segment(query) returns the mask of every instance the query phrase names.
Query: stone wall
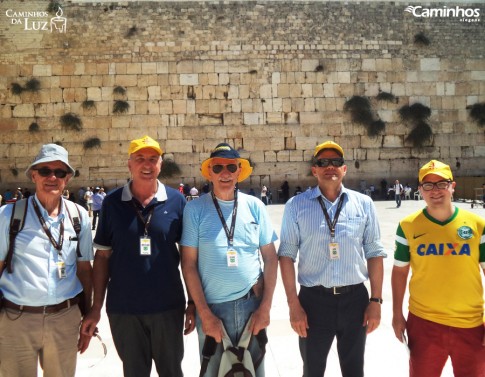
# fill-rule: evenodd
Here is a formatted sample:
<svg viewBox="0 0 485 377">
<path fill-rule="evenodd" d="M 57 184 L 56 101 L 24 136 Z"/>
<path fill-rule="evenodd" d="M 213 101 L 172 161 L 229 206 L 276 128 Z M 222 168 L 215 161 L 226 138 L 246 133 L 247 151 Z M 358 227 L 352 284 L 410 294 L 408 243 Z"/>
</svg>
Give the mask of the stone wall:
<svg viewBox="0 0 485 377">
<path fill-rule="evenodd" d="M 238 148 L 254 165 L 254 174 L 242 187 L 268 185 L 275 190 L 286 179 L 292 187 L 313 185 L 308 162 L 316 145 L 329 138 L 344 146 L 349 171 L 346 179 L 349 186 L 376 185 L 384 178 L 390 183 L 396 178 L 415 185 L 418 167 L 434 157 L 450 163 L 457 176 L 485 176 L 485 130 L 470 119 L 468 106 L 485 101 L 485 21 L 479 18 L 439 17 L 417 17 L 405 11 L 406 2 L 226 1 L 60 2 L 67 25 L 66 32 L 50 31 L 50 21 L 56 14 L 46 12 L 46 1 L 19 2 L 11 0 L 0 2 L 0 191 L 17 184 L 29 185 L 22 172 L 44 142 L 59 142 L 69 150 L 73 165 L 80 171 L 72 185 L 102 185 L 110 187 L 124 183 L 128 177 L 126 162 L 129 141 L 147 134 L 160 140 L 166 159 L 173 159 L 181 169 L 181 175 L 164 180 L 174 185 L 182 181 L 202 186 L 199 166 L 218 142 L 226 141 Z M 407 140 L 412 128 L 401 121 L 398 109 L 418 102 L 430 108 L 432 114 L 427 121 L 434 135 L 420 149 Z M 385 121 L 385 128 L 376 136 L 368 136 L 366 129 L 343 111 L 345 103 L 353 96 L 369 98 L 373 119 Z M 484 4 L 432 2 L 423 4 L 421 9 L 478 8 L 484 18 Z M 75 113 L 83 123 L 80 132 L 61 126 L 60 117 L 67 113 Z M 12 94 L 13 83 L 25 86 L 32 77 L 40 81 L 40 90 Z M 129 106 L 127 113 L 115 114 L 115 100 L 124 100 Z M 98 138 L 101 146 L 86 150 L 82 144 L 90 138 Z M 376 99 L 380 92 L 391 93 L 396 99 L 391 102 Z M 429 40 L 429 45 L 414 43 L 419 32 Z M 125 88 L 125 93 L 115 94 L 116 87 Z M 38 131 L 32 131 L 32 123 L 38 124 Z M 38 12 L 31 16 L 20 12 Z"/>
</svg>

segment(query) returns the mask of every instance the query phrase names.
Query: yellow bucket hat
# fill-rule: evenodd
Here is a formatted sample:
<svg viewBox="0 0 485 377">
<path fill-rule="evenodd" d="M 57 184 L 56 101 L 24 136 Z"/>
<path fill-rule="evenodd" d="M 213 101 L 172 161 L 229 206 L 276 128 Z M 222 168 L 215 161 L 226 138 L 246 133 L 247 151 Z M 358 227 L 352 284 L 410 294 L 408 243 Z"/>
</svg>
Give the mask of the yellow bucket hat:
<svg viewBox="0 0 485 377">
<path fill-rule="evenodd" d="M 237 159 L 241 169 L 238 179 L 238 182 L 241 182 L 248 178 L 251 174 L 253 169 L 250 165 L 249 160 L 241 158 L 239 153 L 227 143 L 219 143 L 216 147 L 211 153 L 209 158 L 203 161 L 201 165 L 201 174 L 208 180 L 210 180 L 210 176 L 209 171 L 210 167 L 210 163 L 213 158 L 232 159 Z"/>
</svg>

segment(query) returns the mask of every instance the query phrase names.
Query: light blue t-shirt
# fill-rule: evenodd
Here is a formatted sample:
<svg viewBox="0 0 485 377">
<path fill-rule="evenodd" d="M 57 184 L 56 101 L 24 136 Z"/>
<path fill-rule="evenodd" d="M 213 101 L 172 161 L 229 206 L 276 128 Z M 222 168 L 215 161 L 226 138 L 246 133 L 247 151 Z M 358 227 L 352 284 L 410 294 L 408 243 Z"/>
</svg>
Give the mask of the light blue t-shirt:
<svg viewBox="0 0 485 377">
<path fill-rule="evenodd" d="M 93 261 L 93 254 L 91 228 L 87 211 L 79 206 L 81 230 L 78 241 L 74 240 L 77 238 L 63 201 L 60 213 L 55 219 L 50 217 L 35 196 L 30 197 L 23 230 L 16 236 L 12 263 L 13 273 L 9 274 L 5 268 L 0 281 L 0 287 L 6 299 L 19 305 L 38 306 L 53 305 L 74 297 L 82 291 L 82 286 L 76 275 L 78 261 Z M 8 205 L 0 207 L 0 260 L 5 260 L 8 250 L 10 220 L 13 206 Z M 32 200 L 36 200 L 42 215 L 55 240 L 58 241 L 61 221 L 64 221 L 64 238 L 61 258 L 47 237 L 35 212 Z M 58 278 L 57 262 L 61 259 L 65 262 L 66 278 Z M 81 258 L 77 257 L 76 248 L 79 241 Z M 79 217 L 78 213 L 71 213 L 71 217 Z"/>
<path fill-rule="evenodd" d="M 208 303 L 220 303 L 235 300 L 247 294 L 262 273 L 261 262 L 259 254 L 259 247 L 273 243 L 277 238 L 264 205 L 259 199 L 242 193 L 238 193 L 238 205 L 233 247 L 237 254 L 237 267 L 228 266 L 227 254 L 229 246 L 227 237 L 212 199 L 212 195 L 205 195 L 188 203 L 184 210 L 182 238 L 180 244 L 185 246 L 198 248 L 198 268 L 205 297 Z M 230 230 L 234 201 L 217 200 L 221 209 L 228 228 Z"/>
</svg>

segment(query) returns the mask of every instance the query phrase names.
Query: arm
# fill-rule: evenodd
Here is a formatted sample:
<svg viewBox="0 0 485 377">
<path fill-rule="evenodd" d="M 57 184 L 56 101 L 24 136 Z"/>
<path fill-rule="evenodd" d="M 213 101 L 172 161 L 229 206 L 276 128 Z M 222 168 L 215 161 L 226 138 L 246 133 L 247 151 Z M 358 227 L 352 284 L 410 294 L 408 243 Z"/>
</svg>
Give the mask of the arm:
<svg viewBox="0 0 485 377">
<path fill-rule="evenodd" d="M 280 257 L 280 267 L 283 283 L 287 298 L 290 314 L 290 322 L 293 329 L 300 337 L 306 337 L 307 335 L 308 323 L 307 316 L 299 301 L 296 288 L 296 278 L 294 264 L 293 260 L 289 257 Z"/>
<path fill-rule="evenodd" d="M 189 295 L 191 296 L 202 322 L 202 329 L 205 334 L 214 338 L 219 344 L 222 340 L 223 333 L 221 320 L 214 315 L 207 304 L 203 291 L 197 266 L 198 258 L 198 249 L 194 247 L 182 246 L 181 250 L 182 258 L 182 271 Z"/>
<path fill-rule="evenodd" d="M 395 334 L 399 341 L 403 342 L 402 335 L 406 328 L 406 321 L 403 314 L 402 310 L 404 297 L 406 290 L 407 283 L 407 279 L 409 272 L 410 266 L 409 265 L 402 267 L 394 266 L 392 271 L 391 282 L 392 286 L 393 306 L 393 317 L 392 324 Z"/>
<path fill-rule="evenodd" d="M 92 269 L 90 261 L 77 261 L 77 276 L 81 283 L 83 288 L 83 293 L 82 298 L 85 302 L 79 305 L 84 305 L 85 312 L 89 312 L 91 307 L 92 294 L 93 290 L 92 273 Z M 81 354 L 88 348 L 91 336 L 84 334 L 80 333 L 78 344 L 78 349 Z M 82 312 L 83 316 L 86 314 Z"/>
<path fill-rule="evenodd" d="M 375 257 L 367 260 L 367 265 L 369 276 L 370 285 L 371 291 L 371 297 L 382 298 L 383 270 L 383 257 Z M 371 301 L 368 306 L 364 314 L 364 319 L 363 326 L 367 326 L 367 334 L 371 333 L 379 326 L 381 318 L 381 304 L 376 302 Z"/>
<path fill-rule="evenodd" d="M 98 249 L 95 256 L 93 268 L 93 275 L 94 295 L 92 308 L 84 319 L 81 328 L 81 334 L 90 336 L 91 337 L 95 334 L 96 326 L 100 319 L 102 306 L 104 302 L 107 286 L 109 279 L 109 267 L 108 263 L 112 250 L 100 250 Z"/>
<path fill-rule="evenodd" d="M 262 301 L 259 307 L 255 312 L 249 329 L 255 335 L 259 333 L 259 331 L 267 327 L 270 322 L 270 312 L 272 300 L 276 284 L 278 261 L 274 244 L 272 243 L 260 247 L 264 265 L 264 285 Z"/>
<path fill-rule="evenodd" d="M 482 342 L 482 346 L 485 346 L 485 332 L 484 330 L 484 334 Z M 484 275 L 485 277 L 485 267 L 483 270 Z M 484 329 L 485 327 L 485 320 L 484 322 Z M 484 194 L 484 198 L 485 200 L 485 196 Z M 484 192 L 485 194 L 485 189 Z M 0 275 L 1 277 L 1 273 Z"/>
</svg>

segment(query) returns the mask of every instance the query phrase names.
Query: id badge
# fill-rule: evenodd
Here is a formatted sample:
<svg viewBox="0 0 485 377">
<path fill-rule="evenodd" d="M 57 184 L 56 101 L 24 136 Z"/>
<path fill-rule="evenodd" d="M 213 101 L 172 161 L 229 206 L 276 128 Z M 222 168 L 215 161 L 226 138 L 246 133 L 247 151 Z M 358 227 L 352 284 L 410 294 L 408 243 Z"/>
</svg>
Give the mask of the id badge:
<svg viewBox="0 0 485 377">
<path fill-rule="evenodd" d="M 147 256 L 151 255 L 151 241 L 150 237 L 146 236 L 142 237 L 140 237 L 140 255 Z"/>
<path fill-rule="evenodd" d="M 227 250 L 227 263 L 228 267 L 236 267 L 238 266 L 237 251 L 231 248 Z"/>
<path fill-rule="evenodd" d="M 56 263 L 58 264 L 57 265 L 58 275 L 59 279 L 63 279 L 67 277 L 66 273 L 66 269 L 64 261 L 60 261 Z"/>
<path fill-rule="evenodd" d="M 329 244 L 329 255 L 331 260 L 338 260 L 339 258 L 339 247 L 338 243 L 334 242 L 330 243 Z"/>
</svg>

